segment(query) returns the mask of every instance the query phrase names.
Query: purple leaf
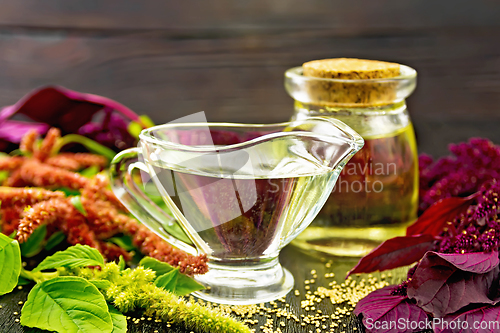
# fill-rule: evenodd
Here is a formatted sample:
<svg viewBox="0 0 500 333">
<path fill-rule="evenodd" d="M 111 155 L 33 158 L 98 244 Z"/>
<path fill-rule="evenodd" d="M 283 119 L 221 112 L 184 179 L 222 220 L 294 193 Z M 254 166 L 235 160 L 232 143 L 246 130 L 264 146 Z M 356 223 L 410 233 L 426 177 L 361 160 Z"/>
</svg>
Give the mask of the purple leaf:
<svg viewBox="0 0 500 333">
<path fill-rule="evenodd" d="M 490 271 L 494 269 L 499 263 L 499 255 L 497 251 L 486 253 L 482 252 L 472 253 L 459 254 L 453 253 L 449 254 L 433 252 L 431 252 L 440 257 L 460 270 L 475 273 L 485 273 Z"/>
<path fill-rule="evenodd" d="M 358 302 L 354 311 L 353 311 L 356 315 L 363 314 L 365 318 L 370 318 L 373 320 L 377 320 L 387 313 L 390 310 L 396 306 L 401 302 L 407 298 L 406 296 L 392 295 L 392 293 L 397 287 L 396 285 L 392 285 L 374 291 L 362 299 Z"/>
<path fill-rule="evenodd" d="M 39 134 L 43 134 L 47 132 L 49 128 L 48 124 L 39 123 L 35 123 L 25 122 L 13 120 L 5 120 L 1 125 L 0 135 L 0 139 L 2 139 L 11 142 L 20 142 L 23 135 L 27 132 L 32 129 L 36 130 Z"/>
<path fill-rule="evenodd" d="M 12 122 L 9 118 L 17 114 L 23 114 L 35 121 L 50 127 L 59 127 L 64 134 L 73 133 L 78 133 L 82 126 L 89 124 L 96 113 L 102 110 L 107 114 L 101 124 L 96 124 L 95 130 L 89 137 L 111 148 L 122 149 L 135 144 L 135 139 L 126 131 L 129 121 L 135 121 L 143 125 L 138 115 L 120 103 L 104 97 L 91 94 L 81 93 L 60 87 L 47 86 L 36 90 L 25 96 L 14 105 L 5 107 L 0 112 L 0 133 L 4 133 L 12 129 Z M 17 126 L 15 133 L 0 137 L 14 143 L 19 143 L 21 137 L 31 128 L 27 126 Z M 37 130 L 41 131 L 43 129 L 39 123 Z"/>
<path fill-rule="evenodd" d="M 493 304 L 496 302 L 489 298 L 490 290 L 493 283 L 498 276 L 498 265 L 486 273 L 480 274 L 461 270 L 441 256 L 442 255 L 434 252 L 428 252 L 418 265 L 408 285 L 407 293 L 409 298 L 416 300 L 418 306 L 427 312 L 432 314 L 436 317 L 441 317 L 457 311 L 463 307 L 472 304 Z"/>
<path fill-rule="evenodd" d="M 423 234 L 429 234 L 434 236 L 438 236 L 449 221 L 453 221 L 456 216 L 464 212 L 472 203 L 479 193 L 477 193 L 465 198 L 453 197 L 443 199 L 437 202 L 430 207 L 420 216 L 416 222 L 407 228 L 407 236 Z"/>
<path fill-rule="evenodd" d="M 140 121 L 138 116 L 131 110 L 125 106 L 112 100 L 101 96 L 73 91 L 62 87 L 52 86 L 47 86 L 36 90 L 23 97 L 16 104 L 4 108 L 0 113 L 0 123 L 17 113 L 21 113 L 26 115 L 36 121 L 46 123 L 52 126 L 58 126 L 64 131 L 74 133 L 82 125 L 90 121 L 93 114 L 98 111 L 106 107 L 118 111 L 131 120 Z"/>
<path fill-rule="evenodd" d="M 356 315 L 362 314 L 365 327 L 367 332 L 375 333 L 398 332 L 413 332 L 420 331 L 427 328 L 429 321 L 426 313 L 412 302 L 406 296 L 392 295 L 392 292 L 398 287 L 393 285 L 374 291 L 358 302 L 354 311 Z"/>
<path fill-rule="evenodd" d="M 423 235 L 396 237 L 385 241 L 361 259 L 358 263 L 348 274 L 348 275 L 356 273 L 370 273 L 378 270 L 381 271 L 411 264 L 421 259 L 426 252 L 433 249 L 434 236 L 424 234 Z"/>
<path fill-rule="evenodd" d="M 485 333 L 500 332 L 500 306 L 488 306 L 490 305 L 458 313 L 434 320 L 434 333 Z"/>
</svg>

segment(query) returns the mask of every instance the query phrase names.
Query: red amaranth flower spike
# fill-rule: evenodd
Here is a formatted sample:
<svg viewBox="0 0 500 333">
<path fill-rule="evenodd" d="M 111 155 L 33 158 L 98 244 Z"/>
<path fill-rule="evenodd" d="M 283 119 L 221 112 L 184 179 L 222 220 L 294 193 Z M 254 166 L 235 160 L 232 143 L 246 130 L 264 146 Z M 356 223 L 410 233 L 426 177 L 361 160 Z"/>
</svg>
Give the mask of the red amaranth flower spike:
<svg viewBox="0 0 500 333">
<path fill-rule="evenodd" d="M 3 208 L 15 206 L 24 206 L 33 205 L 36 203 L 47 200 L 57 198 L 61 199 L 65 197 L 64 193 L 60 191 L 52 191 L 41 188 L 27 188 L 5 187 L 1 186 L 0 189 L 0 206 Z"/>
<path fill-rule="evenodd" d="M 14 157 L 6 156 L 0 156 L 0 171 L 13 171 L 17 169 L 25 162 L 25 158 L 21 156 L 12 156 Z"/>
<path fill-rule="evenodd" d="M 17 231 L 21 215 L 23 212 L 23 207 L 17 206 L 12 206 L 10 207 L 4 207 L 0 208 L 0 216 L 1 232 L 6 235 L 11 235 L 15 231 Z"/>
<path fill-rule="evenodd" d="M 13 171 L 3 183 L 2 185 L 8 187 L 23 187 L 29 185 L 22 179 L 21 175 L 21 171 L 22 170 L 18 169 L 14 171 Z"/>
<path fill-rule="evenodd" d="M 49 157 L 50 157 L 53 151 L 61 137 L 61 133 L 59 129 L 55 128 L 51 128 L 38 148 L 35 144 L 33 156 L 40 161 L 45 161 Z"/>
<path fill-rule="evenodd" d="M 29 160 L 24 163 L 19 170 L 21 179 L 26 183 L 39 187 L 56 188 L 66 187 L 73 189 L 79 189 L 85 186 L 88 181 L 88 179 L 79 174 L 49 165 L 41 163 L 35 160 Z"/>
<path fill-rule="evenodd" d="M 16 236 L 20 243 L 24 243 L 36 228 L 43 224 L 49 224 L 58 220 L 62 221 L 71 209 L 71 205 L 66 202 L 66 200 L 56 198 L 37 203 L 32 207 L 25 211 L 22 218 L 19 222 L 18 232 Z"/>
<path fill-rule="evenodd" d="M 75 171 L 93 166 L 95 166 L 102 170 L 108 163 L 108 160 L 103 156 L 95 154 L 85 153 L 62 153 L 48 158 L 45 162 L 50 165 L 59 167 L 68 170 Z"/>
<path fill-rule="evenodd" d="M 39 136 L 39 133 L 35 130 L 33 129 L 29 131 L 22 137 L 19 148 L 22 153 L 26 155 L 30 155 L 34 153 L 35 147 L 36 142 Z"/>
<path fill-rule="evenodd" d="M 95 175 L 86 185 L 82 191 L 82 203 L 88 215 L 87 220 L 89 225 L 99 239 L 103 239 L 108 238 L 117 233 L 121 232 L 132 237 L 133 244 L 144 254 L 168 263 L 175 267 L 179 267 L 180 272 L 189 275 L 206 273 L 208 269 L 206 256 L 193 256 L 173 247 L 164 241 L 146 227 L 140 224 L 133 218 L 119 212 L 118 207 L 109 198 L 114 195 L 106 188 L 109 182 L 105 176 L 101 175 Z"/>
</svg>

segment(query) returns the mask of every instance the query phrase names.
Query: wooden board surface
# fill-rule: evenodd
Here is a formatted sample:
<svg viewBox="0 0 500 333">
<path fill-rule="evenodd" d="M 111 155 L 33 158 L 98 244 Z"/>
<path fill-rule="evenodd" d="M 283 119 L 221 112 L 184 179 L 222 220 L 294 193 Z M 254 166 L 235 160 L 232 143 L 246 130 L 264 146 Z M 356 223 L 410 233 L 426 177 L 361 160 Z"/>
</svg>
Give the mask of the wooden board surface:
<svg viewBox="0 0 500 333">
<path fill-rule="evenodd" d="M 325 1 L 321 0 L 270 0 L 242 1 L 226 0 L 206 1 L 186 0 L 181 2 L 175 1 L 140 0 L 110 0 L 106 1 L 92 0 L 77 0 L 69 2 L 62 0 L 19 0 L 15 1 L 1 0 L 0 24 L 13 26 L 63 28 L 128 30 L 135 29 L 175 29 L 187 31 L 202 30 L 228 31 L 232 33 L 251 30 L 262 31 L 273 29 L 327 28 L 346 33 L 357 33 L 393 29 L 403 30 L 426 29 L 440 27 L 466 27 L 499 25 L 500 5 L 497 1 L 480 0 L 472 2 L 465 0 L 444 0 L 439 2 L 428 0 L 381 0 L 377 1 L 357 0 L 348 1 L 338 0 Z"/>
<path fill-rule="evenodd" d="M 31 89 L 47 84 L 59 84 L 72 89 L 99 94 L 116 99 L 139 113 L 149 114 L 158 124 L 203 110 L 211 121 L 270 122 L 287 120 L 292 114 L 292 100 L 283 89 L 283 74 L 286 69 L 313 59 L 342 56 L 378 59 L 403 63 L 418 69 L 418 89 L 409 99 L 410 112 L 416 126 L 420 151 L 440 155 L 445 154 L 447 143 L 460 141 L 476 135 L 487 136 L 499 144 L 500 134 L 496 127 L 500 120 L 500 42 L 500 3 L 493 1 L 360 1 L 312 1 L 284 0 L 248 2 L 221 0 L 208 2 L 108 1 L 19 0 L 0 2 L 0 105 L 12 104 Z"/>
<path fill-rule="evenodd" d="M 316 253 L 299 251 L 294 245 L 289 245 L 281 252 L 280 261 L 284 267 L 290 270 L 295 280 L 294 290 L 298 290 L 300 295 L 296 296 L 294 291 L 290 292 L 286 297 L 286 305 L 281 302 L 277 301 L 277 307 L 293 314 L 300 318 L 299 322 L 285 317 L 263 311 L 263 313 L 251 317 L 259 323 L 249 327 L 256 329 L 256 332 L 265 332 L 260 327 L 267 323 L 267 319 L 272 319 L 274 333 L 279 327 L 282 333 L 300 333 L 312 331 L 316 333 L 317 328 L 315 324 L 308 324 L 303 320 L 302 315 L 306 316 L 318 314 L 318 310 L 325 314 L 334 313 L 338 305 L 334 305 L 327 296 L 320 302 L 315 304 L 315 308 L 303 308 L 300 302 L 305 300 L 306 286 L 310 286 L 310 291 L 314 292 L 320 285 L 328 288 L 328 283 L 335 280 L 339 284 L 343 282 L 346 272 L 352 268 L 358 259 L 337 258 L 330 257 Z M 19 333 L 27 332 L 31 333 L 46 332 L 41 330 L 21 327 L 17 321 L 22 307 L 18 302 L 26 300 L 30 288 L 26 288 L 0 297 L 0 332 Z M 155 323 L 154 320 L 149 321 L 139 313 L 131 313 L 128 322 L 128 333 L 140 333 L 145 332 L 152 333 L 156 330 L 160 333 L 186 333 L 191 332 L 180 325 L 167 327 L 166 323 Z M 332 327 L 335 333 L 346 333 L 357 332 L 361 333 L 365 331 L 362 322 L 354 315 L 350 313 L 343 316 L 340 320 L 328 318 L 321 322 L 320 331 L 329 332 L 332 324 L 339 325 Z M 406 274 L 404 270 L 399 270 L 391 279 L 391 283 L 399 283 Z M 315 283 L 305 285 L 304 281 L 312 278 L 311 270 L 316 270 L 317 277 Z M 335 278 L 325 277 L 326 272 L 336 274 Z M 144 318 L 138 324 L 134 323 L 133 318 Z M 266 303 L 268 309 L 274 309 L 274 305 Z M 380 274 L 375 273 L 375 276 L 380 278 Z M 343 308 L 345 303 L 339 306 Z M 324 324 L 326 329 L 321 328 Z M 19 315 L 14 315 L 15 311 Z"/>
<path fill-rule="evenodd" d="M 162 33 L 149 33 L 120 36 L 95 37 L 51 34 L 50 38 L 45 35 L 0 35 L 0 68 L 3 74 L 0 78 L 0 104 L 5 105 L 13 103 L 28 91 L 44 84 L 58 84 L 77 90 L 95 93 L 114 98 L 138 112 L 148 114 L 159 124 L 188 114 L 204 110 L 211 121 L 264 122 L 284 121 L 291 116 L 293 107 L 292 100 L 283 89 L 283 74 L 286 69 L 310 59 L 348 55 L 349 56 L 390 60 L 405 63 L 419 70 L 418 90 L 409 99 L 410 112 L 416 126 L 421 151 L 444 155 L 447 143 L 460 141 L 479 134 L 500 142 L 500 133 L 490 126 L 499 121 L 500 83 L 500 44 L 496 43 L 500 30 L 493 32 L 486 30 L 469 35 L 444 33 L 434 35 L 342 38 L 325 33 L 309 32 L 281 34 L 261 37 L 176 40 L 162 37 Z M 483 46 L 469 51 L 470 55 L 460 52 L 469 45 Z M 446 59 L 435 58 L 440 52 L 449 55 Z M 451 53 L 448 49 L 457 48 L 457 53 Z"/>
</svg>

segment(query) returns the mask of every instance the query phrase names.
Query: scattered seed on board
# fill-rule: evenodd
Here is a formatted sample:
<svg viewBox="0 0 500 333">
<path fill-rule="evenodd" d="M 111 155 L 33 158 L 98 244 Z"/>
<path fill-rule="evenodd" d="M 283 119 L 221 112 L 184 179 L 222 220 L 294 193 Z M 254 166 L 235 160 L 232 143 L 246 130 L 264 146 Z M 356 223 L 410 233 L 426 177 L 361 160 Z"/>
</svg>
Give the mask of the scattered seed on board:
<svg viewBox="0 0 500 333">
<path fill-rule="evenodd" d="M 343 321 L 351 316 L 357 302 L 373 291 L 389 285 L 385 277 L 390 277 L 389 273 L 383 278 L 378 279 L 371 274 L 363 277 L 349 277 L 340 284 L 335 281 L 329 282 L 327 286 L 313 286 L 317 277 L 317 270 L 312 270 L 309 277 L 304 282 L 305 295 L 296 289 L 293 294 L 300 298 L 300 306 L 306 313 L 299 316 L 293 313 L 292 306 L 282 299 L 265 304 L 238 306 L 221 305 L 209 303 L 198 300 L 199 303 L 204 304 L 220 312 L 237 316 L 254 331 L 260 328 L 263 333 L 280 333 L 282 327 L 286 327 L 293 323 L 302 326 L 305 332 L 320 333 L 336 332 L 339 327 L 348 327 Z M 317 309 L 322 302 L 330 302 L 334 306 L 333 313 L 327 313 L 323 314 L 324 310 Z M 324 278 L 335 278 L 335 273 L 326 273 Z M 325 267 L 331 267 L 331 262 L 326 262 Z M 354 326 L 353 331 L 358 329 Z"/>
</svg>

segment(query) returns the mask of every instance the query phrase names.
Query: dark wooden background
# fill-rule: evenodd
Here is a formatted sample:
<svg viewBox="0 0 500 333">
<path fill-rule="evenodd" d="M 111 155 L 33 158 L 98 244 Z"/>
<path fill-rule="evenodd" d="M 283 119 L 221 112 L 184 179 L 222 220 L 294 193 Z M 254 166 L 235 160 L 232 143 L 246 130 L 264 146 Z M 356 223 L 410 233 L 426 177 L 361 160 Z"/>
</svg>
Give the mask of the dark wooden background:
<svg viewBox="0 0 500 333">
<path fill-rule="evenodd" d="M 485 136 L 500 144 L 500 1 L 488 0 L 265 0 L 160 1 L 145 0 L 0 0 L 0 105 L 9 105 L 34 88 L 47 84 L 56 84 L 113 98 L 160 123 L 203 110 L 211 121 L 267 122 L 282 121 L 291 117 L 293 107 L 292 100 L 283 89 L 283 74 L 286 69 L 310 60 L 333 57 L 356 57 L 399 62 L 416 68 L 419 74 L 417 91 L 409 98 L 410 111 L 416 127 L 420 151 L 440 155 L 445 154 L 448 143 L 462 141 L 474 136 Z M 294 270 L 296 281 L 300 281 L 307 268 Z"/>
<path fill-rule="evenodd" d="M 0 0 L 0 105 L 11 104 L 33 88 L 46 84 L 59 84 L 72 89 L 104 95 L 120 101 L 137 112 L 149 114 L 158 123 L 203 110 L 212 121 L 269 122 L 287 120 L 292 112 L 292 101 L 283 89 L 283 72 L 308 60 L 331 57 L 358 57 L 394 61 L 412 66 L 419 71 L 418 89 L 409 100 L 410 109 L 418 134 L 420 151 L 436 155 L 445 154 L 447 143 L 465 140 L 472 136 L 486 136 L 500 144 L 500 93 L 500 2 L 492 0 L 429 0 L 329 0 L 217 0 L 213 1 L 91 0 Z"/>
</svg>

